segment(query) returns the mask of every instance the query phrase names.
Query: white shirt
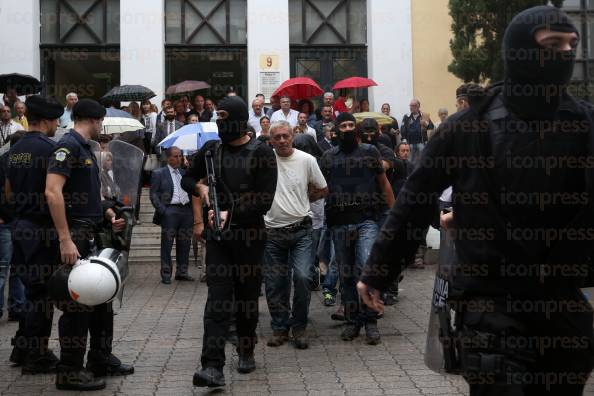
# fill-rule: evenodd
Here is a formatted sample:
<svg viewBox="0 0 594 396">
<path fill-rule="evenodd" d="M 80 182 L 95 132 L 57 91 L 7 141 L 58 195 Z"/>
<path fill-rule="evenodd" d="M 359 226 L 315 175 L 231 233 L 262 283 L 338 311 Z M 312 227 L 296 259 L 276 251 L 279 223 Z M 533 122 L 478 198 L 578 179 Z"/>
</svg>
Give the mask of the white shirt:
<svg viewBox="0 0 594 396">
<path fill-rule="evenodd" d="M 324 213 L 325 199 L 321 199 L 310 203 L 312 214 L 312 229 L 316 230 L 324 227 Z"/>
<path fill-rule="evenodd" d="M 71 109 L 67 109 L 69 108 L 65 106 L 63 115 L 61 116 L 59 121 L 60 125 L 62 128 L 66 128 L 71 121 Z"/>
<path fill-rule="evenodd" d="M 172 198 L 170 203 L 171 205 L 176 204 L 180 204 L 184 205 L 190 202 L 187 192 L 184 191 L 181 186 L 181 181 L 182 177 L 179 169 L 175 169 L 168 165 L 167 164 L 173 183 L 173 193 Z"/>
<path fill-rule="evenodd" d="M 320 190 L 327 187 L 326 181 L 314 157 L 300 150 L 294 149 L 293 155 L 286 157 L 280 157 L 276 152 L 278 177 L 274 199 L 270 209 L 264 217 L 266 228 L 281 228 L 299 222 L 306 216 L 312 216 L 308 194 L 308 187 L 310 183 Z"/>
<path fill-rule="evenodd" d="M 0 120 L 0 147 L 4 145 L 9 142 L 9 136 L 17 131 L 24 130 L 22 126 L 18 123 L 11 120 L 6 124 Z"/>
<path fill-rule="evenodd" d="M 281 109 L 273 113 L 270 121 L 273 123 L 279 121 L 287 121 L 291 126 L 293 128 L 298 125 L 298 118 L 299 112 L 290 108 L 288 115 L 286 117 L 285 115 Z"/>
<path fill-rule="evenodd" d="M 261 117 L 262 119 L 265 115 L 265 114 L 262 110 L 260 115 L 259 116 L 255 114 L 253 110 L 249 112 L 249 116 L 248 125 L 252 126 L 256 132 L 257 135 L 259 135 L 262 129 L 260 123 Z"/>
<path fill-rule="evenodd" d="M 317 142 L 317 135 L 315 129 L 306 124 L 307 130 L 306 129 L 305 134 L 307 134 L 313 137 L 316 142 Z"/>
<path fill-rule="evenodd" d="M 176 124 L 175 120 L 172 121 L 166 120 L 164 125 L 167 136 L 168 136 L 172 134 L 176 131 Z"/>
<path fill-rule="evenodd" d="M 141 116 L 144 121 L 146 132 L 149 132 L 154 135 L 156 132 L 157 117 L 157 113 L 153 112 L 149 112 L 151 113 L 141 115 Z"/>
</svg>

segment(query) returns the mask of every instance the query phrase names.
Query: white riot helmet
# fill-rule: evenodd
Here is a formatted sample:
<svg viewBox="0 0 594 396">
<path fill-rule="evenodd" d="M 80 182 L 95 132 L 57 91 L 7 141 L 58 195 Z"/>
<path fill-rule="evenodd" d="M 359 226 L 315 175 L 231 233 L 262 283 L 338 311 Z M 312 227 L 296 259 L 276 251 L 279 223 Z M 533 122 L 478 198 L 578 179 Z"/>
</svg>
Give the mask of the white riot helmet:
<svg viewBox="0 0 594 396">
<path fill-rule="evenodd" d="M 96 256 L 91 257 L 85 260 L 79 260 L 74 266 L 68 277 L 68 291 L 72 299 L 81 304 L 89 306 L 95 306 L 112 301 L 118 294 L 122 288 L 123 282 L 128 274 L 122 274 L 117 262 L 126 258 L 119 251 L 112 249 L 104 249 Z"/>
</svg>

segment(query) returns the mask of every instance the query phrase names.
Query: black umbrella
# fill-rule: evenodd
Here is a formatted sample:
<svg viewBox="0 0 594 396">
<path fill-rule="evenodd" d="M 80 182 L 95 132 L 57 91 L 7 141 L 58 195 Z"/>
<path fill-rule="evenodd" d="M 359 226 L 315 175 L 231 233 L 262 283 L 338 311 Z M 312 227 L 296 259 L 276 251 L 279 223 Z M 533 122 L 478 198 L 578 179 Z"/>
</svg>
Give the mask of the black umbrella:
<svg viewBox="0 0 594 396">
<path fill-rule="evenodd" d="M 41 91 L 41 84 L 39 80 L 34 77 L 29 75 L 25 75 L 17 73 L 12 73 L 8 74 L 4 74 L 0 75 L 0 92 L 6 93 L 10 88 L 15 89 L 18 96 L 35 94 Z"/>
<path fill-rule="evenodd" d="M 141 101 L 155 97 L 157 95 L 151 90 L 143 86 L 139 85 L 121 85 L 113 88 L 106 94 L 101 98 L 101 101 L 112 101 L 116 102 L 129 101 Z"/>
</svg>

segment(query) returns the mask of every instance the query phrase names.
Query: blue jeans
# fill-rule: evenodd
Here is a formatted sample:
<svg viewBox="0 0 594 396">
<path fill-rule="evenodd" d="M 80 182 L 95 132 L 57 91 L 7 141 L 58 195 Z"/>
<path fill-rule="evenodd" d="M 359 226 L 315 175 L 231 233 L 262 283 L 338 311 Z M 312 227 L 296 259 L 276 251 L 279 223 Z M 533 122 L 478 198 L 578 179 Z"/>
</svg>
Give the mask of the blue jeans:
<svg viewBox="0 0 594 396">
<path fill-rule="evenodd" d="M 316 267 L 319 266 L 318 257 L 319 257 L 318 252 L 318 250 L 321 240 L 323 228 L 318 228 L 320 229 L 312 229 L 312 238 L 311 259 L 312 265 Z"/>
<path fill-rule="evenodd" d="M 274 331 L 287 331 L 291 328 L 299 330 L 304 330 L 307 324 L 309 307 L 311 296 L 312 274 L 312 228 L 308 227 L 293 231 L 288 231 L 271 229 L 267 229 L 267 239 L 264 254 L 264 274 L 267 302 L 271 317 L 271 326 Z M 294 291 L 292 308 L 290 304 L 291 284 L 291 275 L 293 280 Z"/>
<path fill-rule="evenodd" d="M 323 293 L 327 292 L 336 297 L 337 293 L 337 285 L 339 277 L 339 273 L 338 266 L 335 259 L 334 246 L 332 239 L 331 230 L 324 226 L 322 233 L 322 237 L 319 248 L 319 255 L 322 261 L 327 262 L 328 268 L 323 284 Z"/>
<path fill-rule="evenodd" d="M 360 300 L 356 288 L 360 275 L 370 253 L 373 244 L 378 234 L 378 226 L 376 222 L 372 220 L 367 220 L 361 223 L 337 226 L 332 227 L 332 235 L 335 248 L 336 260 L 338 264 L 341 277 L 343 299 L 345 307 L 345 317 L 349 323 L 362 326 L 366 323 L 372 323 L 377 321 L 377 314 L 365 306 Z"/>
<path fill-rule="evenodd" d="M 9 284 L 8 311 L 10 312 L 19 313 L 23 311 L 25 303 L 25 288 L 18 275 L 10 266 L 13 252 L 11 225 L 4 224 L 0 224 L 0 317 L 4 307 L 4 291 L 7 280 Z"/>
<path fill-rule="evenodd" d="M 421 154 L 425 147 L 425 143 L 418 143 L 416 144 L 410 144 L 410 151 L 409 162 L 415 166 L 418 162 L 420 158 Z"/>
</svg>

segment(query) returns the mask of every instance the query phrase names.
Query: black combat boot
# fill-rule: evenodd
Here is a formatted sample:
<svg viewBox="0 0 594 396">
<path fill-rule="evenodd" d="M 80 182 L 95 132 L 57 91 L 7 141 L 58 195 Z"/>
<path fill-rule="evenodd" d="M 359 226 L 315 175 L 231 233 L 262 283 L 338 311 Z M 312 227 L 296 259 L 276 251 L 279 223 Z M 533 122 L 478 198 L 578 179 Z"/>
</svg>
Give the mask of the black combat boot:
<svg viewBox="0 0 594 396">
<path fill-rule="evenodd" d="M 13 367 L 17 367 L 22 365 L 25 361 L 27 356 L 28 350 L 24 347 L 26 344 L 26 340 L 22 337 L 16 337 L 11 339 L 11 345 L 13 345 L 13 349 L 9 358 L 10 362 L 13 363 Z"/>
<path fill-rule="evenodd" d="M 193 385 L 199 387 L 221 387 L 225 386 L 225 381 L 223 372 L 219 369 L 212 367 L 206 367 L 199 371 L 194 374 L 193 379 Z"/>
<path fill-rule="evenodd" d="M 243 352 L 239 354 L 239 359 L 238 364 L 237 371 L 242 374 L 246 374 L 252 372 L 256 369 L 256 365 L 254 356 L 254 352 Z"/>
<path fill-rule="evenodd" d="M 24 375 L 32 375 L 39 374 L 56 373 L 57 367 L 59 360 L 54 353 L 50 350 L 46 350 L 44 354 L 40 355 L 37 353 L 29 353 L 22 367 L 21 372 Z"/>
<path fill-rule="evenodd" d="M 90 350 L 87 359 L 87 370 L 93 373 L 96 377 L 111 376 L 124 376 L 134 374 L 134 367 L 130 365 L 124 364 L 116 357 L 113 354 L 95 350 Z"/>
<path fill-rule="evenodd" d="M 56 388 L 60 390 L 87 391 L 100 390 L 105 388 L 106 384 L 104 380 L 99 378 L 95 378 L 90 372 L 81 368 L 80 369 L 70 366 L 66 366 L 59 364 L 57 369 L 56 382 Z"/>
</svg>

